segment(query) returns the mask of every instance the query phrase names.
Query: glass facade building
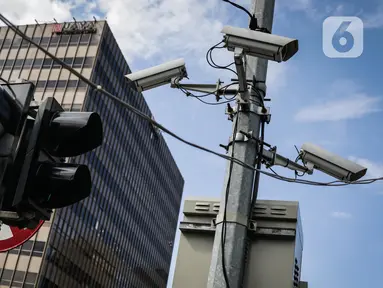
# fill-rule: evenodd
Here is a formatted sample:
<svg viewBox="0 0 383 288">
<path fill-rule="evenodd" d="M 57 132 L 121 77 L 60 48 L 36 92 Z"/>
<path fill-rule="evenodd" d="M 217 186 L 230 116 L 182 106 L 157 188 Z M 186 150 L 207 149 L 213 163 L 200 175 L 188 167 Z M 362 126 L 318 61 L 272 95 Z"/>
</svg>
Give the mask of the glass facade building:
<svg viewBox="0 0 383 288">
<path fill-rule="evenodd" d="M 5 26 L 0 28 L 0 67 L 1 77 L 8 81 L 26 79 L 36 84 L 35 100 L 40 101 L 48 97 L 55 97 L 67 111 L 97 111 L 103 120 L 104 140 L 102 147 L 69 161 L 87 164 L 91 171 L 93 186 L 91 196 L 85 200 L 70 207 L 57 210 L 32 239 L 16 249 L 0 254 L 0 287 L 166 287 L 184 182 L 182 177 L 161 134 L 150 124 L 99 92 L 91 89 L 84 83 L 52 61 L 34 47 L 23 41 Z M 131 71 L 106 21 L 90 22 L 97 30 L 88 34 L 72 31 L 67 34 L 56 33 L 65 25 L 53 23 L 19 26 L 27 35 L 88 78 L 151 117 L 151 113 L 143 97 L 123 76 Z"/>
</svg>

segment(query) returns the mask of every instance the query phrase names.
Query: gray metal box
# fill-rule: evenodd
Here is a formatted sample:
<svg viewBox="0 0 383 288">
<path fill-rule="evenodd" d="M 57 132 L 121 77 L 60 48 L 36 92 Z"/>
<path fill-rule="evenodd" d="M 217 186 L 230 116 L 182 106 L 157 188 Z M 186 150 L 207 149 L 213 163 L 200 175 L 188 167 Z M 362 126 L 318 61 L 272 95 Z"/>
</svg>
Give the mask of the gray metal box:
<svg viewBox="0 0 383 288">
<path fill-rule="evenodd" d="M 307 287 L 307 283 L 300 285 L 300 276 L 303 246 L 303 237 L 298 202 L 262 200 L 258 200 L 254 208 L 251 230 L 252 245 L 248 257 L 248 268 L 245 274 L 244 288 L 290 288 Z M 173 288 L 206 288 L 211 258 L 211 251 L 213 246 L 215 227 L 215 219 L 218 213 L 220 205 L 219 201 L 209 200 L 186 200 L 184 207 L 184 218 L 180 225 L 181 234 L 173 283 Z"/>
</svg>

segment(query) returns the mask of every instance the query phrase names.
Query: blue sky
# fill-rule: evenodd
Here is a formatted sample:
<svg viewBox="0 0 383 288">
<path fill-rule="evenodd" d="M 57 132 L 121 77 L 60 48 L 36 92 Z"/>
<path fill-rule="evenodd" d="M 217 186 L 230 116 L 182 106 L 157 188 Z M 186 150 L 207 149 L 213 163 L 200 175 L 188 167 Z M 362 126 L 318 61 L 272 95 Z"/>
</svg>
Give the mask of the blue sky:
<svg viewBox="0 0 383 288">
<path fill-rule="evenodd" d="M 269 64 L 268 85 L 268 97 L 272 99 L 272 121 L 266 128 L 266 141 L 277 146 L 280 153 L 294 159 L 296 155 L 294 145 L 299 146 L 307 141 L 316 143 L 331 151 L 369 167 L 368 176 L 374 177 L 383 176 L 383 156 L 379 150 L 383 133 L 379 127 L 383 119 L 381 110 L 383 93 L 382 69 L 383 29 L 383 4 L 377 0 L 360 1 L 276 0 L 273 33 L 299 39 L 300 50 L 288 63 Z M 72 17 L 89 18 L 93 15 L 107 19 L 133 71 L 156 65 L 171 59 L 185 58 L 191 83 L 215 83 L 219 77 L 227 83 L 232 75 L 220 70 L 211 69 L 204 59 L 207 49 L 222 39 L 220 32 L 222 25 L 246 27 L 248 19 L 245 14 L 218 0 L 162 0 L 158 1 L 140 0 L 98 0 L 94 2 L 79 0 L 60 2 L 46 0 L 12 1 L 0 0 L 5 14 L 18 23 L 51 20 L 54 16 L 58 20 L 66 20 Z M 310 288 L 332 288 L 381 287 L 380 267 L 383 263 L 383 227 L 379 224 L 383 214 L 383 193 L 382 184 L 378 183 L 366 186 L 330 187 L 314 187 L 282 182 L 262 176 L 261 180 L 260 199 L 298 200 L 300 204 L 305 243 L 303 255 L 303 279 L 309 282 Z M 226 144 L 231 132 L 231 124 L 224 113 L 224 106 L 207 106 L 194 99 L 185 97 L 181 92 L 165 86 L 143 93 L 158 122 L 185 138 L 220 152 L 219 144 Z M 185 180 L 184 197 L 221 197 L 226 161 L 187 146 L 165 136 Z M 322 24 L 324 19 L 330 15 L 358 16 L 365 22 L 363 55 L 355 59 L 337 59 L 327 58 L 322 51 Z M 232 52 L 221 51 L 213 56 L 219 64 L 232 62 Z M 317 172 L 305 179 L 319 181 L 331 181 L 330 177 Z M 287 176 L 294 176 L 290 171 L 276 168 L 277 173 Z M 16 5 L 26 5 L 31 9 L 19 10 Z M 236 1 L 246 6 L 250 0 L 241 0 Z"/>
</svg>

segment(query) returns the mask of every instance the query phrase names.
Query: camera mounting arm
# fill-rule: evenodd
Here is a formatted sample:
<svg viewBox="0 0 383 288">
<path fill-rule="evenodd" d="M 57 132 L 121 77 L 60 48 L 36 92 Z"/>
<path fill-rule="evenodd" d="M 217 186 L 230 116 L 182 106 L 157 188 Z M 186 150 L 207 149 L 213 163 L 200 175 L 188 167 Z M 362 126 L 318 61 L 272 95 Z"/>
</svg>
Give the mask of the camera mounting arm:
<svg viewBox="0 0 383 288">
<path fill-rule="evenodd" d="M 267 168 L 275 165 L 285 167 L 295 171 L 303 172 L 304 173 L 311 174 L 313 173 L 313 169 L 299 164 L 281 155 L 277 154 L 276 149 L 276 147 L 274 147 L 269 150 L 263 149 L 262 155 L 263 159 L 267 164 Z"/>
<path fill-rule="evenodd" d="M 171 88 L 182 88 L 188 91 L 192 91 L 204 93 L 211 93 L 212 95 L 216 95 L 217 97 L 224 94 L 227 95 L 235 95 L 237 94 L 239 89 L 238 86 L 239 85 L 222 86 L 223 83 L 219 78 L 216 84 L 183 84 L 175 82 L 175 78 L 171 82 Z"/>
<path fill-rule="evenodd" d="M 244 55 L 243 53 L 243 49 L 241 48 L 236 47 L 234 50 L 234 61 L 236 68 L 236 70 L 238 75 L 239 89 L 238 93 L 239 92 L 237 100 L 238 102 L 243 104 L 247 104 L 249 100 L 249 96 L 248 85 L 246 77 L 246 73 L 243 60 Z"/>
</svg>

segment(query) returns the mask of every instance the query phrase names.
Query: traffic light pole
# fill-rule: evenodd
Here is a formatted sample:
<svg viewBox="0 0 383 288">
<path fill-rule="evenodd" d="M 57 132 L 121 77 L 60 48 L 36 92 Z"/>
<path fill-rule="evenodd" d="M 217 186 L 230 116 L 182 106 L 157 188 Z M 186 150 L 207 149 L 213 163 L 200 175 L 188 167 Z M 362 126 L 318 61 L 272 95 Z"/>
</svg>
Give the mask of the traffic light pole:
<svg viewBox="0 0 383 288">
<path fill-rule="evenodd" d="M 254 181 L 254 171 L 237 164 L 228 163 L 220 207 L 219 213 L 216 220 L 216 227 L 207 287 L 210 288 L 237 288 L 242 287 L 244 272 L 245 274 L 245 260 L 248 242 L 248 232 L 249 220 L 252 209 L 250 203 L 255 203 L 259 182 L 259 174 Z M 239 133 L 241 131 L 252 134 L 256 138 L 260 138 L 260 130 L 263 116 L 249 111 L 238 111 L 234 120 L 232 144 L 229 149 L 229 155 L 254 167 L 254 159 L 261 155 L 254 141 L 243 141 L 243 134 Z M 262 28 L 267 28 L 271 33 L 273 19 L 275 0 L 252 0 L 252 5 L 250 13 L 255 15 L 258 21 L 258 26 Z M 256 81 L 261 83 L 266 80 L 267 68 L 267 60 L 253 57 L 247 57 L 246 74 L 247 79 L 253 79 L 254 76 Z M 249 92 L 251 102 L 258 106 L 262 106 L 262 100 Z M 222 235 L 222 229 L 226 230 Z M 224 252 L 222 256 L 222 248 L 224 248 Z M 261 97 L 266 96 L 261 93 Z"/>
</svg>

